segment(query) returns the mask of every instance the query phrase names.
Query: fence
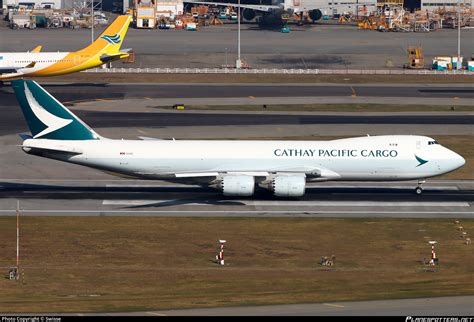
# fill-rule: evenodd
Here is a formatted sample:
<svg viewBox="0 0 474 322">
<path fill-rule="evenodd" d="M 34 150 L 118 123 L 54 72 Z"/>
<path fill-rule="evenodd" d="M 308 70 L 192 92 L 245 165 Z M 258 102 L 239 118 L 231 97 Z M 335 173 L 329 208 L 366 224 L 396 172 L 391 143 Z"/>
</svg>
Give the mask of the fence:
<svg viewBox="0 0 474 322">
<path fill-rule="evenodd" d="M 474 71 L 462 70 L 458 71 L 454 70 L 449 71 L 427 70 L 395 69 L 309 69 L 246 69 L 224 68 L 95 68 L 82 71 L 89 73 L 140 73 L 163 74 L 281 74 L 304 75 L 474 75 Z"/>
</svg>

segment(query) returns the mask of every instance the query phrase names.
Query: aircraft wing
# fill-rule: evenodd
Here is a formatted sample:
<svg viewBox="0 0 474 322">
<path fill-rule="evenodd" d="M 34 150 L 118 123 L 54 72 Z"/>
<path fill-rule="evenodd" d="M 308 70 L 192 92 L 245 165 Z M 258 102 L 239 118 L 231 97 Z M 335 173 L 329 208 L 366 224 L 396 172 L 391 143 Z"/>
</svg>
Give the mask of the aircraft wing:
<svg viewBox="0 0 474 322">
<path fill-rule="evenodd" d="M 263 11 L 268 12 L 272 10 L 273 9 L 281 9 L 281 7 L 280 6 L 272 5 L 261 5 L 241 4 L 239 5 L 235 3 L 217 2 L 194 1 L 190 0 L 189 0 L 183 2 L 194 4 L 214 5 L 219 6 L 228 6 L 245 8 L 252 9 L 258 11 Z"/>
<path fill-rule="evenodd" d="M 33 68 L 36 64 L 36 62 L 32 62 L 28 64 L 28 65 L 20 67 L 0 67 L 0 74 L 7 74 L 16 73 L 20 73 L 21 70 L 27 68 Z"/>
<path fill-rule="evenodd" d="M 325 179 L 336 179 L 341 176 L 337 173 L 328 169 L 320 167 L 281 167 L 277 168 L 273 168 L 266 171 L 213 171 L 203 172 L 181 173 L 175 173 L 175 178 L 187 178 L 210 177 L 216 177 L 224 175 L 244 175 L 260 177 L 265 177 L 277 174 L 277 173 L 294 174 L 304 174 L 309 177 Z"/>
<path fill-rule="evenodd" d="M 17 72 L 25 67 L 0 67 L 0 74 L 6 74 L 15 73 L 19 73 Z"/>
</svg>

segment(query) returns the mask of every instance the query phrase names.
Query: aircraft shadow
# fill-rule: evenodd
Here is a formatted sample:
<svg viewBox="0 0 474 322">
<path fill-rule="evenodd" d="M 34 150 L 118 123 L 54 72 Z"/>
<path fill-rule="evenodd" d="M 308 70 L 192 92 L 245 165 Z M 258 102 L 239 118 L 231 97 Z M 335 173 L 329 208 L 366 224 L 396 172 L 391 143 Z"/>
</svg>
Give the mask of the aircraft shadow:
<svg viewBox="0 0 474 322">
<path fill-rule="evenodd" d="M 161 207 L 192 203 L 222 205 L 242 205 L 242 201 L 248 200 L 293 201 L 440 201 L 453 201 L 474 202 L 474 190 L 455 190 L 433 189 L 426 187 L 423 195 L 415 195 L 414 188 L 396 187 L 372 187 L 368 188 L 362 187 L 307 187 L 305 196 L 296 198 L 289 198 L 275 197 L 270 191 L 258 188 L 252 197 L 233 197 L 223 196 L 220 191 L 207 187 L 178 187 L 174 186 L 166 187 L 145 187 L 123 186 L 118 187 L 94 186 L 78 186 L 0 182 L 0 198 L 80 200 L 132 200 L 141 200 L 145 201 L 163 200 L 155 205 Z M 135 207 L 142 207 L 142 204 Z"/>
</svg>

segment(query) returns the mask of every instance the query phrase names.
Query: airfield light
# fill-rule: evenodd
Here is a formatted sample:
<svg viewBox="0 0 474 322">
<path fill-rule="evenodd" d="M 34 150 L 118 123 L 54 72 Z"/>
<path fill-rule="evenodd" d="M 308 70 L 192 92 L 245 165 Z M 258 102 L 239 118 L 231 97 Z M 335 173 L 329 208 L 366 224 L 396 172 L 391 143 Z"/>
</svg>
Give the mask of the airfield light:
<svg viewBox="0 0 474 322">
<path fill-rule="evenodd" d="M 431 241 L 427 242 L 431 245 L 431 259 L 429 263 L 429 264 L 433 266 L 438 264 L 438 259 L 435 252 L 435 244 L 437 244 L 437 241 Z"/>
<path fill-rule="evenodd" d="M 224 264 L 224 245 L 226 242 L 226 240 L 218 240 L 218 241 L 220 245 L 220 250 L 218 254 L 216 255 L 216 259 L 217 263 L 223 266 Z"/>
<path fill-rule="evenodd" d="M 20 275 L 19 264 L 19 216 L 20 212 L 19 201 L 17 201 L 16 215 L 17 219 L 16 236 L 16 266 L 14 267 L 10 267 L 9 272 L 9 279 L 12 280 L 19 280 Z"/>
</svg>

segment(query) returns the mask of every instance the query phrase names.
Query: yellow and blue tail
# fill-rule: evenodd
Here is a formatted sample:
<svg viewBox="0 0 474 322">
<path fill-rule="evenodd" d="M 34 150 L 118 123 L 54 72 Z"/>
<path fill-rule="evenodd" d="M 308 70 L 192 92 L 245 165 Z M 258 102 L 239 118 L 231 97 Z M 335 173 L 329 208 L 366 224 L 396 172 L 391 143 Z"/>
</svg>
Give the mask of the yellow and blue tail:
<svg viewBox="0 0 474 322">
<path fill-rule="evenodd" d="M 105 31 L 90 45 L 79 51 L 85 54 L 89 54 L 98 53 L 112 55 L 120 53 L 120 49 L 123 41 L 127 32 L 132 17 L 129 15 L 122 15 L 117 17 L 113 23 L 107 27 Z M 123 54 L 127 54 L 125 51 Z"/>
</svg>

